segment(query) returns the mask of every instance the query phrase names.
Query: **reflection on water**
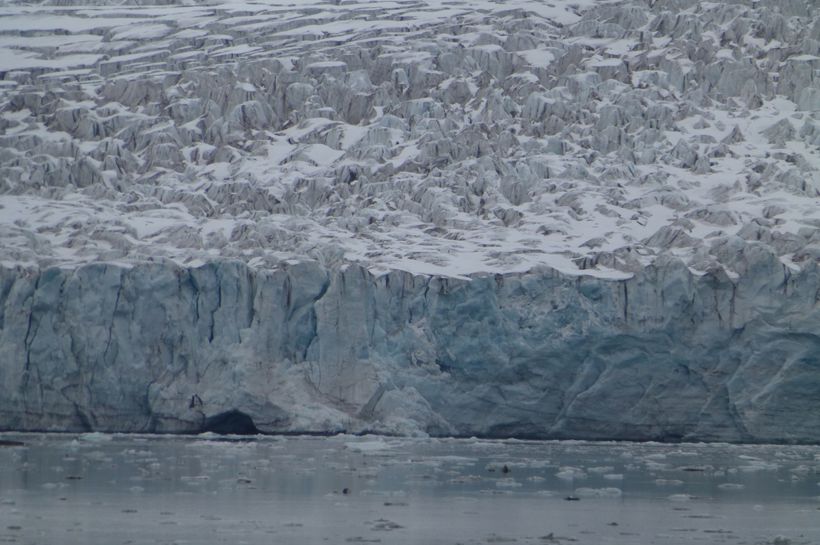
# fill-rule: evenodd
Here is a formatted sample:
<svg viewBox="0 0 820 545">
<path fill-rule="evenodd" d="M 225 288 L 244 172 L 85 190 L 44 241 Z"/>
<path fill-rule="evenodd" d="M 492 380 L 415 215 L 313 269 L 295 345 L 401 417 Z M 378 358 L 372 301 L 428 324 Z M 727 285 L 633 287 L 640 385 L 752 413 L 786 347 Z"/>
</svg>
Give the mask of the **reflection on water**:
<svg viewBox="0 0 820 545">
<path fill-rule="evenodd" d="M 176 437 L 89 434 L 81 435 L 6 434 L 1 439 L 24 442 L 24 446 L 0 445 L 0 543 L 53 544 L 233 543 L 308 544 L 343 543 L 432 544 L 480 543 L 671 544 L 705 543 L 794 545 L 820 543 L 820 447 L 799 446 L 673 445 L 616 443 L 406 439 L 370 437 L 260 437 L 247 440 L 231 440 L 214 436 Z"/>
</svg>

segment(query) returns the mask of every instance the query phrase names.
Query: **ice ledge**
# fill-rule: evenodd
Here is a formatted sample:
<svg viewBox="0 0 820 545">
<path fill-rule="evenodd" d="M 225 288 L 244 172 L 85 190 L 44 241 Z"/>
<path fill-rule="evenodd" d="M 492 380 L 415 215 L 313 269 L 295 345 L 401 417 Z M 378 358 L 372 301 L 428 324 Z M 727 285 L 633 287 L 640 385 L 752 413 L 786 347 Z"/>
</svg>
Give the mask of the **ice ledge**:
<svg viewBox="0 0 820 545">
<path fill-rule="evenodd" d="M 814 408 L 820 385 L 820 282 L 815 262 L 795 273 L 764 248 L 748 246 L 735 280 L 719 269 L 696 276 L 677 258 L 660 258 L 630 278 L 614 280 L 570 275 L 547 268 L 512 274 L 475 274 L 467 280 L 390 271 L 376 275 L 357 264 L 328 269 L 316 263 L 284 264 L 276 270 L 256 270 L 238 262 L 212 262 L 190 269 L 169 263 L 120 266 L 93 263 L 74 269 L 0 268 L 0 428 L 19 430 L 94 430 L 144 432 L 187 432 L 203 430 L 209 418 L 234 410 L 246 414 L 261 432 L 375 431 L 380 433 L 602 439 L 820 442 L 820 416 Z"/>
</svg>

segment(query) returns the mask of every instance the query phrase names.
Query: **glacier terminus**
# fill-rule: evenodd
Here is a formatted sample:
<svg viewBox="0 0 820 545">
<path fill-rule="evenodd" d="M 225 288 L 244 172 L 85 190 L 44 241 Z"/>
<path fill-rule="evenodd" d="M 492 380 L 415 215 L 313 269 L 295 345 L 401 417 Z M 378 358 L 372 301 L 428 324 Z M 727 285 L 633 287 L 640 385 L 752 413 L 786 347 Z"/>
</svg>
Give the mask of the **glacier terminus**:
<svg viewBox="0 0 820 545">
<path fill-rule="evenodd" d="M 815 0 L 675 0 L 347 1 L 215 0 L 207 2 L 82 0 L 0 3 L 0 430 L 186 433 L 213 430 L 578 439 L 818 443 L 820 436 L 820 11 Z"/>
</svg>

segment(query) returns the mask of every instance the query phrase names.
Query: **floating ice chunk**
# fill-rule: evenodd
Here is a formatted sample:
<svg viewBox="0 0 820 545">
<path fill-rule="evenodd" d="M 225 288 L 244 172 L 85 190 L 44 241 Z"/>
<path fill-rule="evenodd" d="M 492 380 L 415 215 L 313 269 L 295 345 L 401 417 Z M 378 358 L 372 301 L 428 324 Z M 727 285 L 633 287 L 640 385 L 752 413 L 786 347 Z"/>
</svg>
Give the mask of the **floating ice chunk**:
<svg viewBox="0 0 820 545">
<path fill-rule="evenodd" d="M 687 502 L 691 500 L 692 496 L 688 494 L 673 494 L 667 497 L 668 500 L 676 502 Z"/>
<path fill-rule="evenodd" d="M 723 490 L 741 490 L 745 488 L 745 485 L 736 483 L 725 483 L 718 485 L 719 486 L 717 487 Z"/>
<path fill-rule="evenodd" d="M 738 468 L 741 472 L 748 473 L 752 473 L 762 471 L 775 471 L 780 468 L 780 464 L 773 462 L 755 461 L 751 463 Z"/>
<path fill-rule="evenodd" d="M 557 478 L 565 480 L 582 479 L 586 478 L 587 474 L 582 469 L 575 467 L 567 466 L 563 466 L 555 475 Z"/>
<path fill-rule="evenodd" d="M 683 481 L 675 479 L 656 479 L 654 484 L 661 486 L 678 486 L 683 484 Z"/>
<path fill-rule="evenodd" d="M 211 478 L 206 475 L 201 475 L 199 476 L 184 476 L 180 477 L 180 481 L 186 484 L 193 486 L 201 486 L 205 484 Z"/>
<path fill-rule="evenodd" d="M 615 468 L 611 466 L 599 466 L 595 467 L 590 467 L 586 469 L 590 473 L 600 473 L 598 474 L 608 473 L 612 472 Z"/>
<path fill-rule="evenodd" d="M 443 456 L 436 456 L 432 458 L 432 459 L 446 463 L 451 463 L 457 465 L 470 465 L 474 464 L 478 462 L 478 458 L 469 457 L 452 455 L 445 455 Z"/>
<path fill-rule="evenodd" d="M 651 460 L 663 460 L 667 459 L 667 455 L 663 453 L 655 453 L 644 456 L 644 459 Z"/>
<path fill-rule="evenodd" d="M 575 495 L 579 497 L 621 497 L 623 493 L 621 489 L 615 487 L 593 488 L 584 487 L 575 489 Z"/>
<path fill-rule="evenodd" d="M 483 480 L 483 478 L 479 476 L 475 475 L 461 475 L 452 478 L 447 481 L 450 484 L 465 484 L 471 482 L 477 482 Z"/>
<path fill-rule="evenodd" d="M 508 462 L 506 465 L 511 468 L 515 467 L 520 468 L 540 469 L 549 467 L 554 465 L 549 460 L 543 459 L 530 459 L 519 462 Z"/>
<path fill-rule="evenodd" d="M 89 460 L 94 460 L 92 461 L 99 462 L 110 463 L 112 460 L 112 458 L 101 451 L 96 450 L 85 453 L 85 458 Z"/>
<path fill-rule="evenodd" d="M 390 444 L 382 439 L 371 440 L 358 442 L 349 442 L 345 443 L 345 447 L 355 452 L 376 452 L 386 450 L 390 448 Z"/>
<path fill-rule="evenodd" d="M 81 441 L 97 443 L 108 442 L 113 439 L 113 435 L 96 432 L 81 434 L 79 438 Z"/>
<path fill-rule="evenodd" d="M 613 473 L 609 473 L 604 475 L 603 474 L 603 478 L 607 480 L 621 480 L 625 479 L 623 474 Z"/>
</svg>

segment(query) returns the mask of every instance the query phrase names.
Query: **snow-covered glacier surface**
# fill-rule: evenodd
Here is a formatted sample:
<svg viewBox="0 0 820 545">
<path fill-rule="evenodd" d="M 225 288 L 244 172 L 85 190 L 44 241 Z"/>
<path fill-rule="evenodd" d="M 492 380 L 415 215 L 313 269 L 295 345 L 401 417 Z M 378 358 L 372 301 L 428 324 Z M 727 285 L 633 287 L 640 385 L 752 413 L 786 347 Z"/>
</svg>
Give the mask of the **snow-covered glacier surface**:
<svg viewBox="0 0 820 545">
<path fill-rule="evenodd" d="M 777 0 L 707 3 L 690 0 L 447 2 L 103 2 L 0 2 L 0 428 L 196 432 L 227 411 L 240 410 L 262 431 L 362 431 L 501 436 L 819 441 L 820 300 L 820 16 L 813 0 Z"/>
</svg>

